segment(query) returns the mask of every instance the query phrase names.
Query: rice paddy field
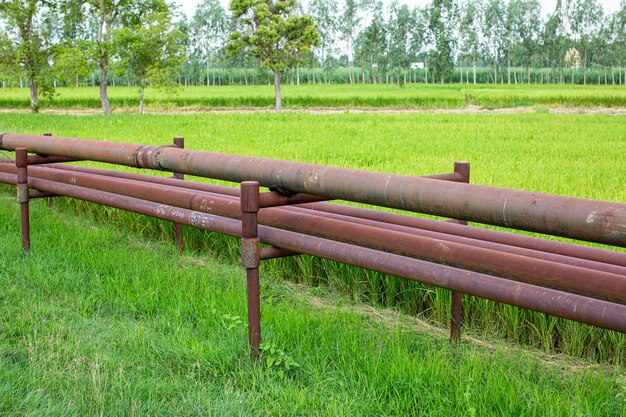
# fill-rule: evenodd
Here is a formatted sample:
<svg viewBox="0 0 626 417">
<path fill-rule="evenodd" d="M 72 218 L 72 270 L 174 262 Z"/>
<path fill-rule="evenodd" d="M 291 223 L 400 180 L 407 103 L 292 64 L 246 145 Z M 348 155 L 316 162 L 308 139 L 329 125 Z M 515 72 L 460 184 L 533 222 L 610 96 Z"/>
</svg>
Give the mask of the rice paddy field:
<svg viewBox="0 0 626 417">
<path fill-rule="evenodd" d="M 490 108 L 505 108 L 525 106 L 596 107 L 626 107 L 626 88 L 622 86 L 540 85 L 471 85 L 463 84 L 435 85 L 424 84 L 386 85 L 291 85 L 287 83 L 283 86 L 284 107 L 296 109 L 315 107 L 331 108 L 344 107 L 427 109 L 439 109 L 462 108 L 472 105 Z M 174 93 L 153 89 L 146 90 L 146 105 L 149 111 L 166 111 L 176 109 L 200 110 L 216 108 L 271 108 L 274 104 L 274 86 L 198 86 L 181 88 Z M 101 108 L 97 86 L 76 88 L 58 88 L 56 96 L 52 99 L 41 98 L 41 109 L 96 109 Z M 125 110 L 135 110 L 139 105 L 139 90 L 132 87 L 109 87 L 109 95 L 113 108 Z M 15 109 L 29 109 L 29 89 L 18 89 L 0 89 L 0 108 Z"/>
<path fill-rule="evenodd" d="M 262 362 L 253 363 L 246 358 L 245 281 L 237 265 L 238 241 L 185 229 L 188 249 L 182 258 L 174 251 L 171 224 L 84 203 L 60 199 L 50 208 L 41 200 L 33 203 L 33 253 L 26 257 L 20 252 L 17 208 L 11 187 L 0 186 L 1 271 L 0 284 L 0 414 L 82 415 L 86 414 L 233 415 L 541 415 L 626 416 L 626 335 L 472 298 L 465 305 L 467 339 L 459 347 L 446 341 L 450 292 L 309 257 L 270 261 L 262 265 L 262 324 L 268 347 Z M 471 161 L 473 183 L 626 203 L 626 116 L 603 114 L 555 114 L 537 110 L 516 114 L 391 113 L 233 113 L 74 115 L 0 113 L 0 131 L 26 133 L 52 132 L 56 135 L 158 145 L 171 143 L 172 136 L 183 135 L 189 148 L 414 175 L 451 172 L 454 160 Z M 626 101 L 625 89 L 571 89 L 569 95 L 595 94 L 596 100 L 617 97 Z M 476 88 L 474 95 L 513 97 L 511 90 Z M 520 97 L 545 97 L 545 89 L 519 88 Z M 430 93 L 443 99 L 467 92 L 457 87 Z M 333 94 L 319 88 L 319 97 L 342 97 L 342 85 Z M 292 368 L 273 365 L 278 358 L 298 364 Z M 565 90 L 553 87 L 554 98 Z"/>
</svg>

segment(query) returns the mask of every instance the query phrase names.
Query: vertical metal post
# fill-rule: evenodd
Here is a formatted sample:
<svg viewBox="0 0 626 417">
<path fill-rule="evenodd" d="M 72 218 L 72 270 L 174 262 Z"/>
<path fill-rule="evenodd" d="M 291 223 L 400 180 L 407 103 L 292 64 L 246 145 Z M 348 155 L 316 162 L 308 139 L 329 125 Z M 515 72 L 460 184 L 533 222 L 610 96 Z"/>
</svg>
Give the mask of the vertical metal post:
<svg viewBox="0 0 626 417">
<path fill-rule="evenodd" d="M 182 224 L 176 223 L 174 224 L 175 230 L 175 239 L 177 247 L 181 253 L 184 249 L 183 232 L 183 228 Z M 178 136 L 173 139 L 174 146 L 177 148 L 184 149 L 184 137 Z M 174 173 L 174 178 L 184 180 L 184 174 L 180 173 Z"/>
<path fill-rule="evenodd" d="M 260 290 L 259 275 L 260 253 L 260 241 L 258 237 L 259 184 L 257 181 L 246 181 L 241 183 L 241 195 L 240 199 L 242 220 L 242 235 L 241 258 L 242 266 L 246 268 L 247 282 L 248 326 L 248 333 L 251 350 L 251 356 L 256 359 L 259 355 L 259 346 L 261 339 L 260 316 Z"/>
<path fill-rule="evenodd" d="M 31 244 L 30 239 L 29 205 L 28 176 L 27 170 L 28 162 L 27 158 L 28 154 L 26 148 L 15 148 L 16 160 L 17 186 L 17 195 L 20 206 L 21 221 L 22 241 L 22 247 L 25 252 L 29 252 Z"/>
<path fill-rule="evenodd" d="M 450 335 L 450 339 L 460 343 L 463 312 L 462 311 L 463 293 L 456 291 L 452 291 L 451 298 L 451 314 Z M 470 163 L 466 161 L 456 161 L 454 164 L 454 172 L 460 174 L 462 181 L 460 182 L 469 183 L 470 179 Z M 455 220 L 455 223 L 467 225 L 467 221 L 459 220 Z"/>
<path fill-rule="evenodd" d="M 52 207 L 53 203 L 53 198 L 51 197 L 46 198 L 48 207 Z M 50 132 L 45 132 L 41 135 L 44 136 L 51 137 L 52 135 L 52 133 Z"/>
</svg>

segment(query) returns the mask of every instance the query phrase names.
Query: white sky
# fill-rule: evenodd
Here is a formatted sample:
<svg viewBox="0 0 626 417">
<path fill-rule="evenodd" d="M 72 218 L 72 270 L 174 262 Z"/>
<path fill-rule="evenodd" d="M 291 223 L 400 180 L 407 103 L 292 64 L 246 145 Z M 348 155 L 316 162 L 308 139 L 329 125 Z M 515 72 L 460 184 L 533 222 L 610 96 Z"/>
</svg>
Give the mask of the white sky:
<svg viewBox="0 0 626 417">
<path fill-rule="evenodd" d="M 181 11 L 189 17 L 193 15 L 196 6 L 201 0 L 175 0 L 174 2 L 181 5 Z M 620 0 L 599 0 L 603 7 L 606 13 L 616 11 L 619 7 Z M 545 17 L 554 10 L 556 4 L 556 0 L 539 0 L 542 7 L 542 15 Z M 399 0 L 400 3 L 405 3 L 411 6 L 417 5 L 422 6 L 429 4 L 432 0 Z M 222 4 L 227 7 L 229 2 L 228 0 L 221 0 Z M 388 1 L 384 2 L 388 4 Z"/>
</svg>

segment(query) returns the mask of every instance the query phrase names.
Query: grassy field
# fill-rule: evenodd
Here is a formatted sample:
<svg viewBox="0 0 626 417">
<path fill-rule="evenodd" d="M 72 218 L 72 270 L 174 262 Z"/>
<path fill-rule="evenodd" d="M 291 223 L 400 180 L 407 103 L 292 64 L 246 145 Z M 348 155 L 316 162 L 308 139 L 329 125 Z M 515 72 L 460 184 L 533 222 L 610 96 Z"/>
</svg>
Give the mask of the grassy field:
<svg viewBox="0 0 626 417">
<path fill-rule="evenodd" d="M 373 310 L 319 288 L 295 286 L 265 272 L 262 281 L 263 330 L 266 343 L 275 350 L 266 349 L 260 362 L 248 360 L 245 319 L 245 281 L 242 269 L 196 252 L 180 257 L 171 242 L 155 241 L 133 232 L 108 227 L 99 219 L 70 216 L 56 205 L 49 209 L 41 199 L 32 204 L 34 250 L 26 257 L 20 249 L 18 211 L 12 193 L 0 193 L 0 333 L 0 415 L 86 416 L 171 415 L 259 416 L 263 415 L 356 416 L 388 415 L 441 416 L 461 415 L 476 416 L 624 416 L 626 388 L 622 366 L 600 367 L 562 357 L 548 357 L 500 344 L 465 342 L 457 347 L 436 332 L 427 331 L 411 318 L 381 309 Z M 274 360 L 279 359 L 293 364 L 288 368 Z"/>
<path fill-rule="evenodd" d="M 286 84 L 283 88 L 284 105 L 288 108 L 335 107 L 379 107 L 431 109 L 436 108 L 462 108 L 472 104 L 489 108 L 501 108 L 521 106 L 607 107 L 626 107 L 626 86 L 530 85 L 474 85 L 458 84 L 444 85 L 408 84 L 403 86 L 389 85 L 307 85 L 295 86 Z M 148 109 L 164 111 L 177 108 L 200 109 L 213 108 L 270 107 L 274 105 L 274 87 L 269 86 L 220 86 L 183 88 L 175 95 L 165 93 L 157 89 L 147 89 L 146 102 Z M 53 100 L 41 99 L 41 108 L 80 109 L 96 109 L 101 107 L 97 88 L 59 88 L 57 96 Z M 138 107 L 139 99 L 138 89 L 131 87 L 109 87 L 109 94 L 113 107 L 118 109 L 133 110 Z M 29 90 L 25 89 L 0 89 L 0 108 L 11 109 L 29 109 Z"/>
<path fill-rule="evenodd" d="M 483 184 L 620 202 L 626 202 L 626 171 L 623 166 L 626 149 L 625 116 L 530 114 L 502 115 L 410 114 L 349 114 L 329 115 L 256 113 L 252 114 L 122 115 L 106 118 L 100 116 L 2 115 L 0 130 L 25 133 L 52 132 L 57 135 L 149 144 L 167 144 L 174 135 L 185 135 L 188 148 L 268 157 L 414 175 L 450 172 L 454 160 L 472 161 L 472 182 Z M 622 362 L 626 356 L 626 339 L 623 335 L 477 299 L 470 299 L 466 310 L 470 331 L 479 337 L 500 338 L 593 360 Z M 448 322 L 449 294 L 446 290 L 429 288 L 377 274 L 305 257 L 269 263 L 269 268 L 277 274 L 315 286 L 322 285 L 337 289 L 353 298 L 376 305 L 393 306 L 439 323 Z M 208 244 L 190 231 L 187 240 L 194 241 L 196 247 L 205 247 L 225 259 L 235 259 L 237 251 L 237 242 L 224 238 L 213 238 Z M 136 223 L 133 217 L 107 213 L 107 220 L 116 220 L 118 225 L 160 233 L 159 226 L 149 227 L 149 222 Z M 67 209 L 99 214 L 98 209 L 76 203 Z"/>
</svg>

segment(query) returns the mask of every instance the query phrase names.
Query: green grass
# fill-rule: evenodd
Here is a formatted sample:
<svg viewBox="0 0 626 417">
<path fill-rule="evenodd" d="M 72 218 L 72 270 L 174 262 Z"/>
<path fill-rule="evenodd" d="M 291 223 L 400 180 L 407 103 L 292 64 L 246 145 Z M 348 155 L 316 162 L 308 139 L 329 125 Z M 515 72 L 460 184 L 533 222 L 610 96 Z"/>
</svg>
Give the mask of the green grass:
<svg viewBox="0 0 626 417">
<path fill-rule="evenodd" d="M 346 114 L 328 115 L 260 113 L 256 114 L 118 115 L 111 117 L 8 114 L 2 116 L 0 131 L 35 133 L 50 131 L 57 135 L 149 144 L 167 144 L 174 135 L 185 135 L 188 148 L 268 157 L 413 175 L 421 175 L 451 171 L 454 159 L 472 161 L 472 182 L 482 184 L 619 202 L 626 202 L 626 171 L 623 167 L 626 144 L 625 117 L 604 115 L 504 114 L 481 115 L 431 114 Z M 592 360 L 621 362 L 626 356 L 626 336 L 478 299 L 470 299 L 466 304 L 466 313 L 470 331 L 479 337 L 500 338 Z M 304 257 L 293 260 L 281 260 L 266 264 L 274 273 L 299 282 L 332 287 L 352 297 L 375 305 L 392 306 L 443 324 L 448 321 L 449 293 L 445 290 L 427 287 L 372 272 L 366 272 L 321 260 Z M 67 210 L 87 211 L 108 221 L 115 220 L 119 226 L 162 232 L 148 221 L 137 224 L 132 216 L 123 216 L 82 204 L 72 204 Z M 236 259 L 238 246 L 235 240 L 216 237 L 207 242 L 192 232 L 186 237 L 197 248 L 208 248 L 228 260 Z"/>
<path fill-rule="evenodd" d="M 344 416 L 394 415 L 437 416 L 463 415 L 588 416 L 624 416 L 626 387 L 623 367 L 602 368 L 560 358 L 550 358 L 497 344 L 489 349 L 467 341 L 458 347 L 442 337 L 415 331 L 412 319 L 380 310 L 373 315 L 347 300 L 320 290 L 289 286 L 266 273 L 262 277 L 262 322 L 265 341 L 278 350 L 273 354 L 267 351 L 259 362 L 249 361 L 246 340 L 245 280 L 241 268 L 198 253 L 180 258 L 171 242 L 149 240 L 135 232 L 112 228 L 92 219 L 70 216 L 56 206 L 49 208 L 40 200 L 32 203 L 33 251 L 26 257 L 20 250 L 18 211 L 12 195 L 0 194 L 0 333 L 0 415 L 101 416 L 148 415 L 321 415 Z M 299 365 L 289 370 L 269 364 L 268 358 L 288 358 Z M 146 219 L 136 215 L 134 221 L 141 223 Z"/>
<path fill-rule="evenodd" d="M 288 108 L 332 107 L 381 107 L 426 109 L 443 108 L 462 108 L 472 104 L 492 108 L 540 105 L 574 107 L 626 107 L 626 88 L 622 86 L 522 85 L 476 85 L 454 84 L 444 85 L 408 84 L 401 87 L 394 85 L 305 85 L 295 86 L 287 84 L 283 86 L 284 105 Z M 147 89 L 145 102 L 150 110 L 171 110 L 177 108 L 205 109 L 210 108 L 271 107 L 275 104 L 273 86 L 231 86 L 185 87 L 176 95 L 166 94 L 157 89 Z M 101 107 L 97 88 L 84 87 L 80 88 L 59 88 L 57 96 L 53 100 L 41 99 L 41 108 L 78 109 L 96 109 Z M 133 110 L 138 107 L 139 95 L 137 88 L 129 87 L 109 87 L 109 94 L 113 107 Z M 0 108 L 29 109 L 29 89 L 0 89 Z"/>
</svg>

